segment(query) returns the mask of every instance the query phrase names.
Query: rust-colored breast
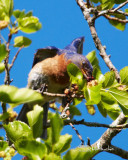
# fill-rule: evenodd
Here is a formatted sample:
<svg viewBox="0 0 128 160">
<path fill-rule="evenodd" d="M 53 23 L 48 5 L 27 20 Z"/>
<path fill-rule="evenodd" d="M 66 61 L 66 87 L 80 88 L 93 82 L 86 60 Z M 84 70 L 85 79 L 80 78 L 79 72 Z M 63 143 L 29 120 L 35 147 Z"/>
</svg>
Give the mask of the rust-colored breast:
<svg viewBox="0 0 128 160">
<path fill-rule="evenodd" d="M 69 77 L 67 71 L 67 66 L 71 61 L 69 60 L 67 61 L 64 56 L 66 55 L 64 54 L 60 55 L 56 55 L 55 57 L 51 58 L 49 58 L 43 61 L 43 65 L 42 69 L 43 73 L 44 73 L 50 77 L 51 81 L 53 81 L 53 82 L 61 85 L 65 85 L 69 83 Z"/>
</svg>

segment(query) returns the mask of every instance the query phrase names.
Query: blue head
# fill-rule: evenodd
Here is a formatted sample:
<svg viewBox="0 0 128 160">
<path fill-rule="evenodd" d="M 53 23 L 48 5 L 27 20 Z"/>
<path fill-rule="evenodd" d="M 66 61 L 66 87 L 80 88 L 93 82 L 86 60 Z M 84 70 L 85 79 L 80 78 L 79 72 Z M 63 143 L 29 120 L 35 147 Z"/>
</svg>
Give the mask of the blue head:
<svg viewBox="0 0 128 160">
<path fill-rule="evenodd" d="M 84 37 L 80 37 L 75 39 L 71 42 L 72 43 L 64 48 L 64 49 L 72 51 L 77 53 L 82 54 L 83 50 L 83 45 L 85 38 Z"/>
<path fill-rule="evenodd" d="M 94 79 L 92 75 L 93 69 L 91 64 L 88 59 L 84 56 L 76 53 L 71 53 L 73 54 L 66 54 L 66 59 L 69 60 L 76 65 L 77 65 L 77 66 L 82 72 L 87 81 L 93 80 Z"/>
</svg>

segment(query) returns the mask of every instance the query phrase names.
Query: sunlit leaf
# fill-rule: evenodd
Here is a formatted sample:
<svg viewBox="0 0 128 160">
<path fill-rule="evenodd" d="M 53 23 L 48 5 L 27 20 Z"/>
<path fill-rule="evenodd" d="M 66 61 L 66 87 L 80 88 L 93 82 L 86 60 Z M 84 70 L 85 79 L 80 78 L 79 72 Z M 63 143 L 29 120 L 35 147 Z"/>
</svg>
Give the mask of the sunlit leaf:
<svg viewBox="0 0 128 160">
<path fill-rule="evenodd" d="M 1 73 L 5 70 L 5 66 L 4 63 L 0 63 L 0 73 Z"/>
<path fill-rule="evenodd" d="M 0 4 L 3 9 L 3 10 L 7 16 L 11 17 L 13 10 L 13 0 L 0 0 Z"/>
<path fill-rule="evenodd" d="M 27 47 L 31 44 L 31 40 L 28 38 L 23 36 L 19 36 L 15 38 L 14 41 L 14 47 L 23 47 L 21 46 Z"/>
<path fill-rule="evenodd" d="M 62 134 L 59 138 L 58 142 L 54 145 L 54 153 L 56 153 L 58 155 L 64 152 L 68 149 L 70 148 L 70 144 L 72 140 L 72 136 L 67 134 L 63 135 Z"/>
<path fill-rule="evenodd" d="M 61 157 L 56 155 L 57 154 L 51 153 L 45 156 L 45 160 L 62 160 Z"/>
<path fill-rule="evenodd" d="M 7 103 L 10 103 L 19 104 L 33 102 L 39 102 L 43 101 L 43 99 L 42 95 L 33 90 L 26 88 L 19 89 L 13 86 L 3 85 L 1 86 L 0 87 L 0 101 Z"/>
<path fill-rule="evenodd" d="M 122 23 L 118 21 L 114 20 L 109 20 L 110 24 L 111 24 L 116 28 L 122 31 L 125 30 L 125 23 Z M 112 16 L 114 16 L 116 18 L 123 20 L 127 19 L 126 18 L 125 16 L 121 14 L 113 13 Z M 110 16 L 111 16 L 111 15 L 110 14 Z"/>
<path fill-rule="evenodd" d="M 5 141 L 0 141 L 0 151 L 4 151 L 7 147 L 8 149 L 8 143 Z"/>
<path fill-rule="evenodd" d="M 105 76 L 105 80 L 102 85 L 104 89 L 105 88 L 108 88 L 112 86 L 115 80 L 115 73 L 112 71 L 105 73 L 104 78 Z"/>
<path fill-rule="evenodd" d="M 98 151 L 98 149 L 94 149 L 90 147 L 77 147 L 79 148 L 69 150 L 65 155 L 63 158 L 63 160 L 90 160 Z"/>
<path fill-rule="evenodd" d="M 101 92 L 101 99 L 102 107 L 106 109 L 108 111 L 109 111 L 118 112 L 116 111 L 120 112 L 120 110 L 119 106 L 117 102 L 110 93 L 106 92 Z"/>
<path fill-rule="evenodd" d="M 28 121 L 33 133 L 33 137 L 36 138 L 41 136 L 43 124 L 43 108 L 37 105 L 35 105 L 34 108 L 35 109 L 27 113 L 27 115 Z"/>
<path fill-rule="evenodd" d="M 0 44 L 0 62 L 2 62 L 7 55 L 8 53 L 6 50 L 6 46 L 4 44 Z"/>
<path fill-rule="evenodd" d="M 35 140 L 22 139 L 18 141 L 17 141 L 15 145 L 16 147 L 16 148 L 20 154 L 28 157 L 29 159 L 34 160 L 42 160 L 43 158 L 47 153 L 47 149 L 45 145 L 45 144 L 42 143 Z"/>
<path fill-rule="evenodd" d="M 42 26 L 41 23 L 40 23 L 38 18 L 33 16 L 28 17 L 20 18 L 18 21 L 19 29 L 24 32 L 27 33 L 32 33 L 37 31 L 41 29 Z"/>
<path fill-rule="evenodd" d="M 3 126 L 6 132 L 9 139 L 14 143 L 19 139 L 24 137 L 28 138 L 32 138 L 32 132 L 29 126 L 26 124 L 22 122 L 18 121 L 13 121 L 15 122 L 11 122 L 7 125 L 5 125 Z"/>
<path fill-rule="evenodd" d="M 87 101 L 86 105 L 90 105 L 97 104 L 100 102 L 101 98 L 100 92 L 101 86 L 101 84 L 97 84 L 99 85 L 89 87 L 88 86 L 86 90 L 85 88 L 84 96 L 85 94 L 85 98 Z"/>
<path fill-rule="evenodd" d="M 75 65 L 75 64 L 71 63 L 67 66 L 67 71 L 70 77 L 70 79 L 73 84 L 77 84 L 79 87 L 79 89 L 83 88 L 83 86 L 84 86 L 86 82 L 84 78 L 83 80 L 83 75 L 79 68 Z"/>
<path fill-rule="evenodd" d="M 96 79 L 99 83 L 103 83 L 105 79 L 105 77 L 102 73 L 99 68 L 94 67 L 93 70 L 93 75 L 94 79 Z"/>
<path fill-rule="evenodd" d="M 109 1 L 111 0 L 101 0 L 101 2 L 102 6 L 101 4 L 102 10 L 111 9 L 114 5 L 115 4 L 114 0 Z"/>
<path fill-rule="evenodd" d="M 112 88 L 108 90 L 110 94 L 114 97 L 114 99 L 118 100 L 116 101 L 121 105 L 122 111 L 124 107 L 125 112 L 125 114 L 128 109 L 128 92 L 124 91 L 121 91 L 115 88 Z"/>
<path fill-rule="evenodd" d="M 120 71 L 121 83 L 125 85 L 128 85 L 128 66 L 127 66 L 122 69 Z"/>
<path fill-rule="evenodd" d="M 52 132 L 52 144 L 54 144 L 59 140 L 61 129 L 62 131 L 63 124 L 61 119 L 58 113 L 56 114 L 51 118 L 51 123 L 50 121 Z"/>
<path fill-rule="evenodd" d="M 96 52 L 95 51 L 91 51 L 93 52 L 88 53 L 86 57 L 87 57 L 87 58 L 90 62 L 92 64 L 93 68 L 95 67 L 99 69 L 100 69 L 99 62 L 96 56 Z"/>
</svg>

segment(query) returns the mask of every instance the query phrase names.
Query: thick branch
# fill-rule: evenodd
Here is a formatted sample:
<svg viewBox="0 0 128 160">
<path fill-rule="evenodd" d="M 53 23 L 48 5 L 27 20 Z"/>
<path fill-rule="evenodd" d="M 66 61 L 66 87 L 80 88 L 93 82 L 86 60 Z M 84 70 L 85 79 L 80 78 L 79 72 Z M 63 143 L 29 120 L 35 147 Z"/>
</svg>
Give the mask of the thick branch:
<svg viewBox="0 0 128 160">
<path fill-rule="evenodd" d="M 114 71 L 116 76 L 117 81 L 120 82 L 120 76 L 117 70 L 110 60 L 109 56 L 107 55 L 104 47 L 101 43 L 101 42 L 98 36 L 95 28 L 95 24 L 94 17 L 91 17 L 88 11 L 88 10 L 84 4 L 84 1 L 82 0 L 76 0 L 76 1 L 79 6 L 80 7 L 85 19 L 87 20 L 91 33 L 92 36 L 96 47 L 100 52 L 100 56 L 102 57 L 106 64 L 109 68 L 109 69 Z"/>
<path fill-rule="evenodd" d="M 94 148 L 98 148 L 100 153 L 102 151 L 104 150 L 107 151 L 106 149 L 110 147 L 108 146 L 111 146 L 111 142 L 112 138 L 116 136 L 121 130 L 122 129 L 113 129 L 109 128 L 109 130 L 108 128 L 106 132 L 104 132 L 104 133 L 97 142 L 96 142 L 91 146 Z M 111 124 L 112 126 L 124 124 L 125 123 L 127 119 L 123 113 L 121 113 L 117 119 Z"/>
<path fill-rule="evenodd" d="M 110 148 L 109 149 L 105 151 L 111 153 L 112 153 L 121 157 L 125 159 L 128 159 L 128 151 L 122 149 L 112 145 L 108 147 Z"/>
</svg>

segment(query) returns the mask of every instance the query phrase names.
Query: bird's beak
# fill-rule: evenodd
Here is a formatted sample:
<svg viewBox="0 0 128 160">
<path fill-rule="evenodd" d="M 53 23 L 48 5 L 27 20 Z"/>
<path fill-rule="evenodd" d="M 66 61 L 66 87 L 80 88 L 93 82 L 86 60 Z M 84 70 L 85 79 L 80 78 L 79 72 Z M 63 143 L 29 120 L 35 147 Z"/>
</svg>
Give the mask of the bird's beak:
<svg viewBox="0 0 128 160">
<path fill-rule="evenodd" d="M 82 71 L 84 78 L 89 82 L 92 80 L 94 80 L 94 77 L 92 75 L 92 70 L 88 69 L 84 69 L 83 67 Z"/>
</svg>

